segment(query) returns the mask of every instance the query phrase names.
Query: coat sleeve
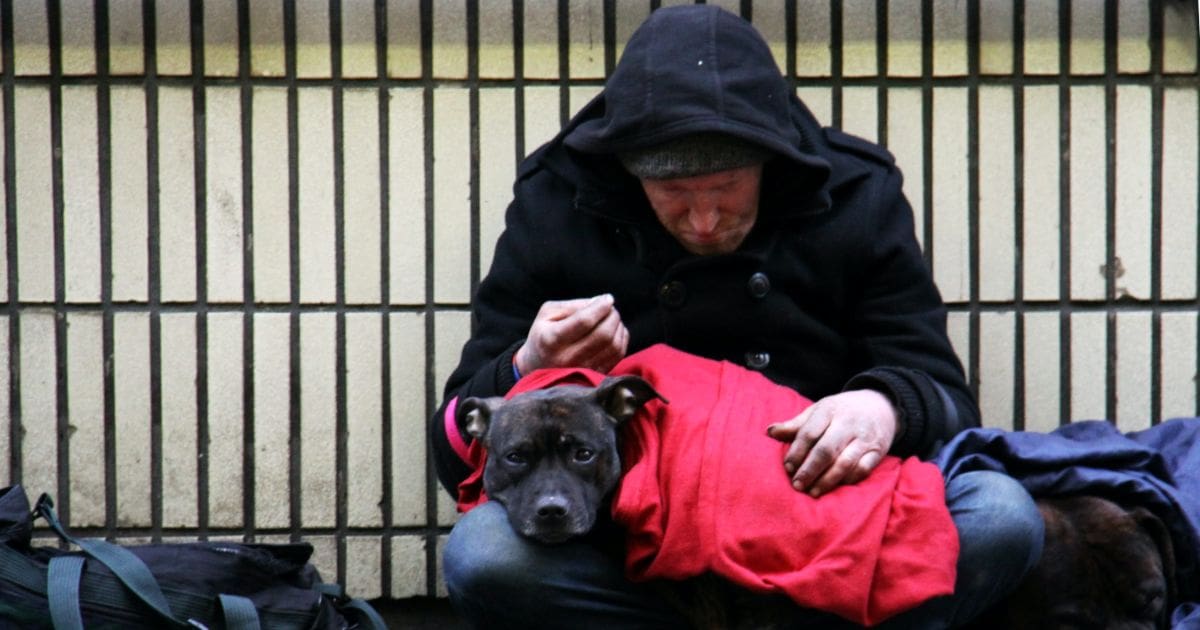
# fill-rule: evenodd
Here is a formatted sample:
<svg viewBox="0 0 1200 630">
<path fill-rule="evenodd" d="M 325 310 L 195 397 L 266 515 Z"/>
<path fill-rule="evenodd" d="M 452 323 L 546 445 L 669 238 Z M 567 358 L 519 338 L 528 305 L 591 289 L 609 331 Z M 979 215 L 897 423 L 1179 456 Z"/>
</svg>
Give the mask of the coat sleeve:
<svg viewBox="0 0 1200 630">
<path fill-rule="evenodd" d="M 473 471 L 461 454 L 470 438 L 460 432 L 452 417 L 447 417 L 448 409 L 452 412 L 457 400 L 472 397 L 503 396 L 515 385 L 516 380 L 512 367 L 513 356 L 522 344 L 541 304 L 547 299 L 546 287 L 553 286 L 553 279 L 547 275 L 554 267 L 548 260 L 551 248 L 543 242 L 547 229 L 532 229 L 539 220 L 521 201 L 526 182 L 517 182 L 515 198 L 506 211 L 506 226 L 497 243 L 491 266 L 472 300 L 472 332 L 462 349 L 458 364 L 446 382 L 441 403 L 428 425 L 437 475 L 444 488 L 454 496 L 459 483 Z"/>
<path fill-rule="evenodd" d="M 866 191 L 868 199 L 885 200 L 871 205 L 866 224 L 873 227 L 867 240 L 871 243 L 860 278 L 862 286 L 854 326 L 865 347 L 871 367 L 848 380 L 845 389 L 874 389 L 887 393 L 900 410 L 902 429 L 893 445 L 892 454 L 930 457 L 946 441 L 961 430 L 980 425 L 978 406 L 966 383 L 963 368 L 947 336 L 947 311 L 914 235 L 913 210 L 901 190 L 901 174 L 890 164 L 885 177 L 877 178 L 875 189 Z"/>
</svg>

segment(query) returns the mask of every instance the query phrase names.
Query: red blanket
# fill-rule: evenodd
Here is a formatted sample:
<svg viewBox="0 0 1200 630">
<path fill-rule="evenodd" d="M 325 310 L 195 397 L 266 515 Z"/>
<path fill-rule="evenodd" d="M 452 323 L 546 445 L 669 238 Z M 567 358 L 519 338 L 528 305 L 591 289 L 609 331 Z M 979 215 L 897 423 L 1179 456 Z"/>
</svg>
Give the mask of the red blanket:
<svg viewBox="0 0 1200 630">
<path fill-rule="evenodd" d="M 792 390 L 773 383 L 760 374 L 729 363 L 707 360 L 659 344 L 624 359 L 612 374 L 635 374 L 649 381 L 670 404 L 652 400 L 620 433 L 624 476 L 613 502 L 613 517 L 628 530 L 626 569 L 631 580 L 682 579 L 710 571 L 757 592 L 782 592 L 802 606 L 831 612 L 869 626 L 953 589 L 958 548 L 957 534 L 945 504 L 943 480 L 936 466 L 915 459 L 886 458 L 866 480 L 851 486 L 843 486 L 815 500 L 792 489 L 781 462 L 787 446 L 766 436 L 766 425 L 793 417 L 812 403 Z M 540 370 L 524 378 L 509 395 L 568 382 L 598 384 L 604 376 L 587 369 Z M 482 500 L 478 473 L 460 487 L 460 508 L 467 509 Z M 483 461 L 478 444 L 472 444 L 472 455 Z"/>
</svg>

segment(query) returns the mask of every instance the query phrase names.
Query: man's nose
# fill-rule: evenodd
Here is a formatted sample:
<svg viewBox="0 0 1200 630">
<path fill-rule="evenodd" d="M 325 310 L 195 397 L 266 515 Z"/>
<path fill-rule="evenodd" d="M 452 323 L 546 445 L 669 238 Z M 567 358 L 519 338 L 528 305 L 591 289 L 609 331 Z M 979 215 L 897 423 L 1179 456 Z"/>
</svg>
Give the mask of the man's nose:
<svg viewBox="0 0 1200 630">
<path fill-rule="evenodd" d="M 714 231 L 719 221 L 719 212 L 717 206 L 709 200 L 700 198 L 693 201 L 689 210 L 689 220 L 694 231 L 698 233 L 706 233 Z"/>
</svg>

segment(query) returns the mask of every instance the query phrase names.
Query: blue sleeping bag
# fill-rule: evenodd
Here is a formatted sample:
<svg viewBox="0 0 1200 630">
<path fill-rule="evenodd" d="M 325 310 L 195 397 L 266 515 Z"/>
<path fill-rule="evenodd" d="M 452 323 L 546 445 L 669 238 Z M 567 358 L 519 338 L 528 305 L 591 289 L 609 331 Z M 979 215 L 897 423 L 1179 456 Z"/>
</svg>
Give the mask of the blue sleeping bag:
<svg viewBox="0 0 1200 630">
<path fill-rule="evenodd" d="M 1172 630 L 1200 630 L 1200 448 L 1200 418 L 1176 418 L 1142 431 L 1123 433 L 1107 421 L 1086 421 L 1071 423 L 1049 433 L 1011 432 L 994 429 L 972 429 L 959 434 L 943 448 L 934 461 L 948 480 L 957 475 L 976 470 L 990 470 L 1006 473 L 1021 482 L 1034 497 L 1093 493 L 1128 507 L 1143 506 L 1161 519 L 1170 530 L 1176 556 L 1176 576 L 1179 603 L 1172 611 Z"/>
</svg>

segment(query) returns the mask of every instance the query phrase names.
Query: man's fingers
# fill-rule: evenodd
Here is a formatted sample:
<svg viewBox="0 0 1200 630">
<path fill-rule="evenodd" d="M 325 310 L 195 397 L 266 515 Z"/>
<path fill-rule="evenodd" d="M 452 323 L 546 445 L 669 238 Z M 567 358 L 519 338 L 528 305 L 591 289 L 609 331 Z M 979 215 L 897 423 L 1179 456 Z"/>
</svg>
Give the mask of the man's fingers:
<svg viewBox="0 0 1200 630">
<path fill-rule="evenodd" d="M 614 298 L 609 293 L 589 298 L 543 302 L 530 328 L 526 342 L 518 351 L 516 356 L 519 370 L 526 373 L 539 368 L 572 365 L 588 365 L 587 361 L 595 357 L 607 341 L 591 338 L 597 326 L 613 317 L 619 318 L 614 307 Z"/>
<path fill-rule="evenodd" d="M 554 300 L 543 303 L 539 310 L 538 319 L 543 319 L 549 321 L 559 321 L 567 318 L 584 308 L 602 296 L 593 296 L 595 297 L 580 298 L 565 300 Z"/>
<path fill-rule="evenodd" d="M 616 313 L 613 307 L 613 297 L 606 294 L 594 298 L 568 316 L 555 321 L 554 336 L 561 344 L 566 345 L 588 337 L 605 320 Z"/>
<path fill-rule="evenodd" d="M 607 345 L 614 345 L 617 339 L 619 332 L 623 325 L 620 315 L 616 309 L 610 307 L 605 315 L 594 327 L 590 336 L 601 340 Z"/>
<path fill-rule="evenodd" d="M 606 372 L 624 357 L 628 344 L 628 333 L 617 310 L 613 307 L 611 296 L 605 295 L 592 299 L 586 306 L 562 321 L 548 323 L 540 332 L 543 347 L 547 348 L 546 365 L 584 367 Z"/>
<path fill-rule="evenodd" d="M 794 419 L 768 427 L 768 436 L 790 443 L 784 456 L 784 467 L 796 490 L 810 492 L 814 497 L 827 493 L 839 485 L 855 483 L 866 477 L 881 461 L 893 441 L 896 412 L 886 398 L 876 392 L 864 390 L 853 390 L 824 398 L 811 406 Z"/>
<path fill-rule="evenodd" d="M 809 486 L 808 493 L 815 498 L 823 495 L 842 485 L 850 485 L 862 480 L 876 467 L 882 459 L 877 451 L 868 450 L 864 444 L 859 442 L 852 442 L 843 449 L 831 466 L 816 478 Z"/>
<path fill-rule="evenodd" d="M 795 419 L 799 424 L 796 429 L 790 445 L 784 457 L 784 467 L 788 474 L 805 485 L 826 468 L 836 453 L 830 451 L 832 441 L 828 434 L 832 419 L 830 415 L 818 405 L 814 405 Z"/>
<path fill-rule="evenodd" d="M 767 432 L 768 436 L 779 441 L 790 443 L 795 437 L 800 427 L 804 425 L 811 414 L 814 406 L 810 405 L 803 412 L 787 421 L 773 424 L 767 427 Z"/>
<path fill-rule="evenodd" d="M 604 339 L 603 343 L 598 343 L 595 351 L 588 362 L 591 368 L 601 372 L 607 372 L 625 357 L 628 344 L 628 331 L 618 316 L 614 317 L 615 323 L 610 325 L 607 320 L 598 328 L 598 334 L 593 336 Z"/>
<path fill-rule="evenodd" d="M 793 470 L 792 479 L 792 487 L 798 491 L 806 491 L 812 488 L 814 483 L 833 465 L 840 451 L 837 447 L 831 444 L 831 440 L 823 439 L 810 448 L 802 460 L 787 461 L 784 469 Z"/>
<path fill-rule="evenodd" d="M 851 470 L 847 477 L 846 483 L 854 484 L 866 478 L 883 460 L 884 454 L 878 451 L 872 450 L 866 453 L 859 461 L 858 465 Z"/>
<path fill-rule="evenodd" d="M 612 331 L 612 336 L 602 336 L 598 334 L 594 334 L 586 340 L 586 345 L 582 344 L 576 347 L 573 352 L 574 358 L 570 364 L 588 368 L 605 373 L 624 357 L 624 347 L 618 344 L 616 337 L 620 329 Z"/>
<path fill-rule="evenodd" d="M 622 321 L 619 327 L 616 346 L 621 359 L 624 358 L 628 350 L 629 338 L 629 333 L 627 328 Z"/>
<path fill-rule="evenodd" d="M 595 327 L 609 315 L 614 312 L 612 296 L 607 294 L 592 298 L 557 302 L 545 302 L 531 329 L 531 335 L 535 329 L 538 337 L 537 343 L 543 350 L 542 354 L 548 360 L 550 365 L 562 364 L 559 360 L 572 352 L 571 346 L 586 340 Z"/>
</svg>

